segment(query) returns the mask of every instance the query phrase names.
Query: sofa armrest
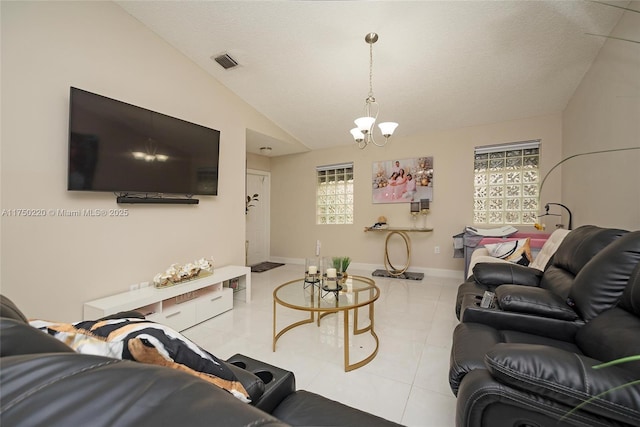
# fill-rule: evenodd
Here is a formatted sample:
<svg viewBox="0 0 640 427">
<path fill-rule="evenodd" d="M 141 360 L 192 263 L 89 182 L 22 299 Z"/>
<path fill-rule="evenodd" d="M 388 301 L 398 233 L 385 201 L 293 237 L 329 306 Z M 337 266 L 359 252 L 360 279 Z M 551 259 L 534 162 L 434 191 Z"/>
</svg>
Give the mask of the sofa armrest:
<svg viewBox="0 0 640 427">
<path fill-rule="evenodd" d="M 516 389 L 528 391 L 560 403 L 589 412 L 625 423 L 635 424 L 640 417 L 640 409 L 637 404 L 640 400 L 640 386 L 621 386 L 637 380 L 632 373 L 616 366 L 599 369 L 591 368 L 601 362 L 585 356 L 548 346 L 529 344 L 498 343 L 485 355 L 485 363 L 490 373 L 496 380 Z"/>
<path fill-rule="evenodd" d="M 75 353 L 73 349 L 55 338 L 19 320 L 8 318 L 0 318 L 0 357 L 19 355 L 45 353 Z"/>
<path fill-rule="evenodd" d="M 263 396 L 265 389 L 265 385 L 263 380 L 253 373 L 228 362 L 224 362 L 226 365 L 233 373 L 245 389 L 249 395 L 251 402 L 255 402 Z"/>
<path fill-rule="evenodd" d="M 235 354 L 226 361 L 227 364 L 234 365 L 239 369 L 246 370 L 247 372 L 256 376 L 264 382 L 264 392 L 260 398 L 252 401 L 251 405 L 268 413 L 272 413 L 275 408 L 289 395 L 295 392 L 296 388 L 295 383 L 295 378 L 294 373 L 283 369 L 249 357 L 241 354 Z"/>
<path fill-rule="evenodd" d="M 499 307 L 493 308 L 483 308 L 479 306 L 480 299 L 472 300 L 473 295 L 468 295 L 463 298 L 460 319 L 462 323 L 479 323 L 500 330 L 509 330 L 537 335 L 564 341 L 572 341 L 578 331 L 584 324 L 580 319 L 574 321 L 570 321 L 518 312 L 508 311 L 503 311 Z"/>
<path fill-rule="evenodd" d="M 472 275 L 475 265 L 482 263 L 505 263 L 510 262 L 500 258 L 492 257 L 489 253 L 488 249 L 483 247 L 479 247 L 472 252 L 468 268 L 468 272 L 467 279 Z"/>
<path fill-rule="evenodd" d="M 578 315 L 566 302 L 563 298 L 543 288 L 514 285 L 502 285 L 495 289 L 496 298 L 501 309 L 505 311 L 525 313 L 540 316 L 571 321 L 578 319 Z"/>
<path fill-rule="evenodd" d="M 479 263 L 474 266 L 473 272 L 473 276 L 478 283 L 489 286 L 499 286 L 505 284 L 513 284 L 539 287 L 543 272 L 539 270 L 512 263 Z"/>
</svg>

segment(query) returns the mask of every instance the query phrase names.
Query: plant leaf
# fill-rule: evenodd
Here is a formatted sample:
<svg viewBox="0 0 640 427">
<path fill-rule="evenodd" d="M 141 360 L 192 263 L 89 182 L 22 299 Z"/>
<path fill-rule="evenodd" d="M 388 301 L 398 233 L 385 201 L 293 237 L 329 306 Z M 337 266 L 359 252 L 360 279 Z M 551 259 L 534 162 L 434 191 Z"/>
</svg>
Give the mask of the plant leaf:
<svg viewBox="0 0 640 427">
<path fill-rule="evenodd" d="M 622 358 L 596 365 L 591 368 L 595 369 L 599 369 L 619 364 L 624 363 L 635 361 L 640 361 L 640 355 L 633 355 L 635 356 L 631 356 Z"/>
<path fill-rule="evenodd" d="M 639 380 L 635 380 L 631 382 L 623 384 L 619 386 L 612 388 L 592 397 L 578 405 L 561 417 L 560 422 L 566 419 L 583 407 L 595 400 L 607 394 L 617 390 L 636 385 L 640 385 L 640 378 Z"/>
</svg>

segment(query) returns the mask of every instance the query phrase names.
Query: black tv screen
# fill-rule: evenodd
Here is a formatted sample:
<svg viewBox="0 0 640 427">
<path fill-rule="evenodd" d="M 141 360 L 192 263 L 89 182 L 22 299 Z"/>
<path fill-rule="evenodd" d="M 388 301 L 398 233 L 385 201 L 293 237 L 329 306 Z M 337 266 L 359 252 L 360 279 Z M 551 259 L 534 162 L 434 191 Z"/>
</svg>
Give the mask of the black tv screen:
<svg viewBox="0 0 640 427">
<path fill-rule="evenodd" d="M 68 190 L 87 191 L 104 191 L 120 193 L 153 193 L 187 195 L 217 195 L 220 132 L 213 129 L 72 87 L 70 99 Z"/>
</svg>

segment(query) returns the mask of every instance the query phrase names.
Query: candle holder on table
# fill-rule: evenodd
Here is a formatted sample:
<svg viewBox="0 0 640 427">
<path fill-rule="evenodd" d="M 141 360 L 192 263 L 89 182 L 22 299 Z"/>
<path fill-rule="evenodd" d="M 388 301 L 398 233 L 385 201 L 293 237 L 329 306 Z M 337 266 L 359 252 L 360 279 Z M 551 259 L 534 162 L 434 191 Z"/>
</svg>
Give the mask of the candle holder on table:
<svg viewBox="0 0 640 427">
<path fill-rule="evenodd" d="M 420 199 L 420 212 L 423 218 L 422 229 L 424 229 L 428 228 L 427 225 L 427 216 L 429 213 L 429 199 Z"/>
<path fill-rule="evenodd" d="M 330 267 L 326 269 L 326 273 L 323 278 L 323 282 L 321 288 L 323 292 L 321 295 L 322 299 L 330 293 L 334 294 L 335 298 L 338 299 L 338 293 L 343 289 L 340 283 L 340 277 L 338 276 L 338 272 L 336 268 Z"/>
<path fill-rule="evenodd" d="M 307 258 L 305 261 L 305 269 L 304 286 L 305 290 L 308 286 L 320 286 L 322 277 L 321 270 L 321 261 L 317 258 Z"/>
<path fill-rule="evenodd" d="M 411 202 L 410 205 L 410 210 L 412 222 L 412 228 L 415 229 L 417 228 L 417 219 L 418 215 L 420 212 L 420 202 Z"/>
</svg>

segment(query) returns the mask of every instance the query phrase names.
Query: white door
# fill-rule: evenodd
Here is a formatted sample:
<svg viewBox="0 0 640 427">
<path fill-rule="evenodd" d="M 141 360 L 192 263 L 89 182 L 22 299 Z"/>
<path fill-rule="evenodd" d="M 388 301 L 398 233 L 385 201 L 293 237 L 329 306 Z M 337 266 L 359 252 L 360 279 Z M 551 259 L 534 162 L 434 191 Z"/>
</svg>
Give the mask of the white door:
<svg viewBox="0 0 640 427">
<path fill-rule="evenodd" d="M 246 181 L 246 192 L 249 197 L 258 194 L 258 201 L 252 201 L 246 216 L 247 265 L 252 265 L 269 260 L 269 248 L 270 244 L 269 237 L 270 181 L 270 175 L 268 172 L 252 170 L 247 170 Z"/>
</svg>

